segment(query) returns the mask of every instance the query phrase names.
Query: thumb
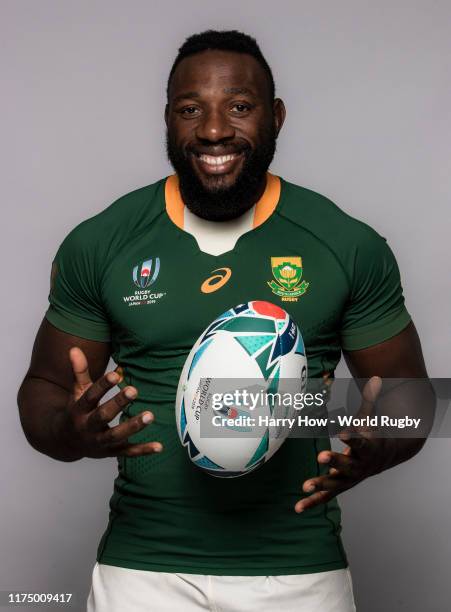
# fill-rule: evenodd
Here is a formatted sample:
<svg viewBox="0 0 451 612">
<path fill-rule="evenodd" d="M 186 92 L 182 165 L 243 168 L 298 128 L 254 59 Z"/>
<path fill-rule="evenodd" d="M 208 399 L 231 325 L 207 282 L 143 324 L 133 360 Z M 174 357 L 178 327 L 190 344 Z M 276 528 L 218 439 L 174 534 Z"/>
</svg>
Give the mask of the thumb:
<svg viewBox="0 0 451 612">
<path fill-rule="evenodd" d="M 92 384 L 92 382 L 89 371 L 87 358 L 82 350 L 78 347 L 72 347 L 69 351 L 69 357 L 74 375 L 74 394 L 78 397 L 82 395 Z"/>
</svg>

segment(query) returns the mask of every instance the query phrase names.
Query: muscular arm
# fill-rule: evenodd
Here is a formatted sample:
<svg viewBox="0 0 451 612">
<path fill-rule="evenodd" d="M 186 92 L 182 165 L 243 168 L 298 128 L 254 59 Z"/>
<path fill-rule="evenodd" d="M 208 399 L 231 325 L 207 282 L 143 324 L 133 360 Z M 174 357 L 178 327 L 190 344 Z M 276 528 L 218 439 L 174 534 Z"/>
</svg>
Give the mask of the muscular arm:
<svg viewBox="0 0 451 612">
<path fill-rule="evenodd" d="M 75 346 L 81 348 L 87 358 L 93 380 L 97 380 L 104 372 L 109 360 L 111 348 L 109 343 L 88 340 L 60 331 L 44 319 L 38 331 L 33 348 L 30 366 L 18 393 L 18 404 L 21 423 L 27 440 L 35 449 L 52 457 L 64 461 L 72 461 L 78 458 L 69 451 L 60 434 L 60 427 L 68 401 L 74 385 L 74 376 L 69 357 L 69 349 Z"/>
<path fill-rule="evenodd" d="M 381 397 L 378 403 L 381 413 L 396 417 L 407 415 L 421 419 L 421 429 L 425 437 L 391 439 L 391 451 L 388 455 L 381 471 L 404 461 L 412 457 L 421 449 L 432 426 L 435 403 L 435 397 L 432 387 L 429 382 L 418 334 L 412 321 L 403 331 L 387 341 L 365 349 L 344 353 L 345 360 L 353 376 L 360 380 L 358 385 L 362 388 L 366 380 L 374 376 L 384 379 L 402 379 L 397 387 L 397 380 L 389 381 L 388 388 L 392 382 L 393 389 Z M 408 381 L 405 379 L 422 379 Z"/>
<path fill-rule="evenodd" d="M 369 378 L 374 375 L 383 378 L 427 378 L 427 374 L 422 353 L 420 341 L 412 321 L 403 331 L 386 341 L 365 349 L 348 352 L 343 352 L 346 362 L 353 376 L 360 378 Z"/>
</svg>

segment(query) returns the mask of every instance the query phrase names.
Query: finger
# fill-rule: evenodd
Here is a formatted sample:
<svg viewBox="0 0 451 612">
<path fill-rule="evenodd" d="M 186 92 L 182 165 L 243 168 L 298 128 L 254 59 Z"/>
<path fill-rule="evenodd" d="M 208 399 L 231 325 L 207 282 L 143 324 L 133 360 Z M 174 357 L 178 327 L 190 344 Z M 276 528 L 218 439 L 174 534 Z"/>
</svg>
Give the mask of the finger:
<svg viewBox="0 0 451 612">
<path fill-rule="evenodd" d="M 163 452 L 163 447 L 161 443 L 157 442 L 152 442 L 148 443 L 128 445 L 109 456 L 123 456 L 132 457 L 157 453 Z"/>
<path fill-rule="evenodd" d="M 352 456 L 352 451 L 350 447 L 346 446 L 341 453 L 343 456 L 350 457 Z M 332 466 L 329 470 L 329 474 L 338 474 L 339 472 L 340 471 L 333 467 Z"/>
<path fill-rule="evenodd" d="M 154 415 L 150 412 L 147 411 L 129 419 L 125 422 L 119 424 L 104 431 L 97 436 L 97 442 L 99 446 L 111 447 L 128 443 L 128 438 L 143 429 L 154 420 Z"/>
<path fill-rule="evenodd" d="M 321 451 L 318 455 L 318 457 L 317 458 L 319 463 L 326 464 L 330 462 L 332 454 L 333 454 L 332 451 Z"/>
<path fill-rule="evenodd" d="M 367 454 L 371 454 L 373 451 L 373 443 L 370 437 L 369 437 L 363 432 L 362 434 L 351 436 L 345 438 L 344 436 L 341 438 L 348 446 L 350 450 L 347 454 L 357 456 L 361 456 Z"/>
<path fill-rule="evenodd" d="M 352 429 L 347 429 L 340 432 L 337 437 L 344 443 L 349 446 L 349 441 L 358 440 L 370 440 L 373 438 L 374 430 L 375 429 L 363 427 Z"/>
<path fill-rule="evenodd" d="M 124 371 L 122 367 L 123 366 L 117 366 L 114 371 L 120 376 L 120 378 L 119 382 L 122 382 L 124 378 Z"/>
<path fill-rule="evenodd" d="M 330 491 L 326 491 L 322 490 L 315 493 L 307 498 L 300 500 L 296 503 L 294 508 L 297 513 L 300 513 L 308 509 L 321 504 L 326 503 L 335 497 L 336 493 Z"/>
<path fill-rule="evenodd" d="M 358 415 L 359 418 L 363 418 L 369 416 L 373 414 L 376 401 L 381 389 L 382 381 L 380 377 L 374 376 L 367 381 L 362 391 L 362 400 Z"/>
<path fill-rule="evenodd" d="M 106 392 L 115 386 L 120 381 L 120 376 L 114 372 L 108 372 L 91 385 L 81 396 L 78 400 L 75 405 L 81 412 L 88 412 L 96 408 L 99 402 Z"/>
<path fill-rule="evenodd" d="M 137 398 L 138 393 L 136 388 L 131 386 L 127 386 L 107 401 L 95 408 L 89 417 L 87 423 L 88 427 L 94 430 L 101 430 L 133 401 Z"/>
<path fill-rule="evenodd" d="M 324 475 L 315 477 L 307 480 L 304 482 L 302 488 L 305 493 L 312 493 L 319 490 L 333 490 L 337 489 L 343 485 L 344 477 L 340 474 L 332 475 L 329 473 Z"/>
<path fill-rule="evenodd" d="M 352 467 L 353 461 L 347 454 L 330 451 L 322 451 L 318 456 L 318 462 L 321 464 L 328 464 L 331 469 L 335 469 L 340 472 L 346 474 L 350 473 Z"/>
<path fill-rule="evenodd" d="M 82 391 L 83 391 L 92 384 L 92 382 L 89 371 L 87 358 L 82 350 L 78 347 L 72 347 L 69 351 L 69 359 L 70 359 L 75 380 L 75 385 L 78 385 Z"/>
</svg>

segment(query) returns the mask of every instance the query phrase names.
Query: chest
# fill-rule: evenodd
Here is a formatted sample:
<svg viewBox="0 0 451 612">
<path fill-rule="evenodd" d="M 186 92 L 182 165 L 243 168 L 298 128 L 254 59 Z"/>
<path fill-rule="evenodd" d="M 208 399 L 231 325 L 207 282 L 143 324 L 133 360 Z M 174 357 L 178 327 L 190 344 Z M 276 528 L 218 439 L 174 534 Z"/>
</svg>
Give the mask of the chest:
<svg viewBox="0 0 451 612">
<path fill-rule="evenodd" d="M 316 338 L 336 332 L 348 294 L 347 281 L 335 258 L 309 234 L 300 232 L 294 235 L 272 225 L 256 229 L 241 236 L 232 250 L 216 256 L 202 252 L 193 236 L 176 228 L 158 228 L 121 249 L 111 261 L 103 282 L 103 300 L 111 323 L 113 339 L 122 344 L 127 342 L 143 347 L 148 353 L 170 351 L 187 351 L 207 325 L 224 311 L 241 303 L 253 300 L 265 300 L 280 306 L 289 312 L 299 326 L 306 345 L 314 343 Z"/>
</svg>

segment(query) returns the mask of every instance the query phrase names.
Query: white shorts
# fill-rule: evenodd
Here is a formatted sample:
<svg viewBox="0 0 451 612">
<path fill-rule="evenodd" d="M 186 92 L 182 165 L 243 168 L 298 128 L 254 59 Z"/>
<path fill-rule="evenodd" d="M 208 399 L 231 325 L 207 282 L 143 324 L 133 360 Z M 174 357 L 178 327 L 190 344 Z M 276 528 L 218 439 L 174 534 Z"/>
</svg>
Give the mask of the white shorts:
<svg viewBox="0 0 451 612">
<path fill-rule="evenodd" d="M 217 576 L 135 570 L 96 563 L 92 575 L 92 585 L 87 603 L 87 612 L 356 612 L 349 568 L 311 574 L 271 576 Z"/>
</svg>

